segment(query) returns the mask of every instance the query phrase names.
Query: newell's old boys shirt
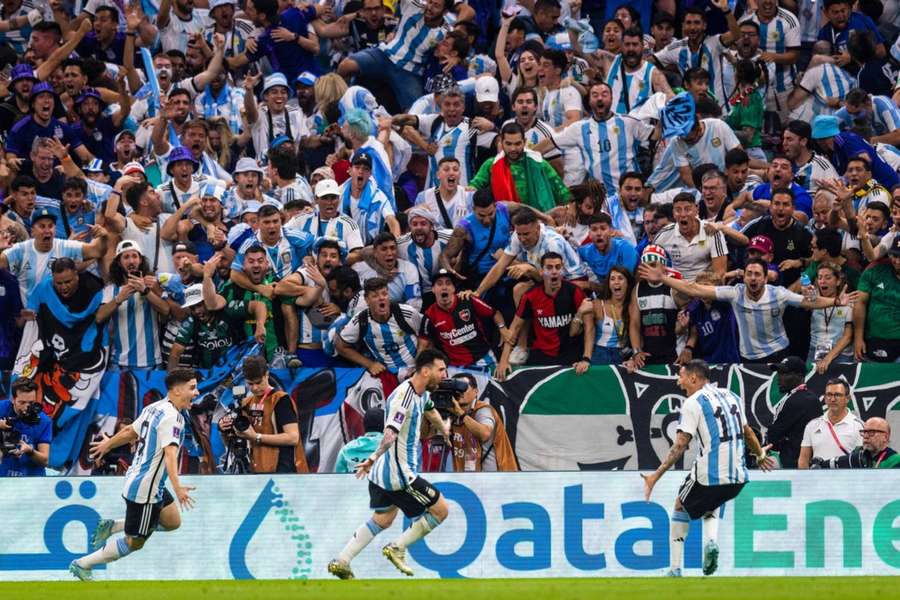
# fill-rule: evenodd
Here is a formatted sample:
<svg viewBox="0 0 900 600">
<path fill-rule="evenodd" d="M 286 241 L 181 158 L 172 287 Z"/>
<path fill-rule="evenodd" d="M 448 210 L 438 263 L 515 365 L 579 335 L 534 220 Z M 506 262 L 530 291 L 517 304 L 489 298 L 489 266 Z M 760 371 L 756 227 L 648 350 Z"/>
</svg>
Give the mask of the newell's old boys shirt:
<svg viewBox="0 0 900 600">
<path fill-rule="evenodd" d="M 582 289 L 564 280 L 559 290 L 552 296 L 546 293 L 543 286 L 537 286 L 525 294 L 518 307 L 517 314 L 520 318 L 531 320 L 535 339 L 531 346 L 532 351 L 537 351 L 553 360 L 553 364 L 562 364 L 574 362 L 582 355 L 583 348 L 580 342 L 569 335 L 569 326 L 585 296 Z"/>
</svg>

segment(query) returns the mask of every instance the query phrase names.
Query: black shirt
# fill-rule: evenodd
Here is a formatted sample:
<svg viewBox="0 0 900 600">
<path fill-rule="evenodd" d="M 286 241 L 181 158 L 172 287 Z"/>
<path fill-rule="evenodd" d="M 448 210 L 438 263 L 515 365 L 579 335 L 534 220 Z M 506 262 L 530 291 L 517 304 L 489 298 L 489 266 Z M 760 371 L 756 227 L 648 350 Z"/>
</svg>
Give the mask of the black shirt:
<svg viewBox="0 0 900 600">
<path fill-rule="evenodd" d="M 766 435 L 767 443 L 771 443 L 778 452 L 782 468 L 797 468 L 798 461 L 803 434 L 806 426 L 810 421 L 822 415 L 822 404 L 818 397 L 804 385 L 789 395 L 786 399 L 780 413 L 773 423 L 768 427 Z"/>
<path fill-rule="evenodd" d="M 810 247 L 812 239 L 812 235 L 802 224 L 795 220 L 784 230 L 780 230 L 775 227 L 770 216 L 765 216 L 749 224 L 743 233 L 749 238 L 759 235 L 765 235 L 772 240 L 774 247 L 774 257 L 772 262 L 776 265 L 787 259 L 805 259 L 810 257 L 811 253 Z M 796 268 L 780 271 L 780 285 L 788 286 L 799 279 L 802 269 Z"/>
</svg>

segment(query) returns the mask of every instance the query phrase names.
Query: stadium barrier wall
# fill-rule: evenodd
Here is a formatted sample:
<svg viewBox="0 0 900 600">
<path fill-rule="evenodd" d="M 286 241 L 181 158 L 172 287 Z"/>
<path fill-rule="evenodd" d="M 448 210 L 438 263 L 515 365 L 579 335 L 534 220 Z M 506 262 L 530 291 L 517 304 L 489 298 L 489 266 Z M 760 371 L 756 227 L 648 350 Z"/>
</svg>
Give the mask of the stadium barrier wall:
<svg viewBox="0 0 900 600">
<path fill-rule="evenodd" d="M 433 480 L 449 501 L 450 517 L 429 536 L 410 548 L 410 561 L 418 577 L 443 578 L 661 576 L 669 562 L 669 515 L 684 472 L 670 472 L 656 487 L 651 502 L 644 502 L 642 480 L 636 472 L 572 472 L 568 473 L 462 474 L 434 475 Z M 358 525 L 370 516 L 366 483 L 350 475 L 184 476 L 184 483 L 194 486 L 195 509 L 183 513 L 179 531 L 155 533 L 142 550 L 94 572 L 97 580 L 307 579 L 328 577 L 326 567 Z M 745 576 L 800 575 L 900 575 L 900 471 L 778 471 L 767 474 L 751 472 L 754 479 L 726 509 L 720 532 L 720 575 Z M 0 535 L 0 580 L 68 580 L 67 565 L 87 550 L 88 539 L 99 518 L 124 518 L 121 477 L 96 478 L 41 478 L 0 480 L 0 513 L 6 516 Z M 403 525 L 399 517 L 391 529 L 381 534 L 352 564 L 358 578 L 398 578 L 398 572 L 381 556 L 380 548 L 398 535 Z M 685 547 L 686 575 L 699 575 L 701 564 L 701 524 L 693 522 Z"/>
</svg>

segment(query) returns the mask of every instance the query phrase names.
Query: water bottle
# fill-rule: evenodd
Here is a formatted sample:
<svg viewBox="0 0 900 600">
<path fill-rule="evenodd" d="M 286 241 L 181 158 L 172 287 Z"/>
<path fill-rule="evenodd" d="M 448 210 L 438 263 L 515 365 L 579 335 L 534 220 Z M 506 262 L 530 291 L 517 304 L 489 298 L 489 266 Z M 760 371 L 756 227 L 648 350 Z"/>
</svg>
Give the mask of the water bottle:
<svg viewBox="0 0 900 600">
<path fill-rule="evenodd" d="M 816 300 L 818 293 L 815 287 L 812 283 L 810 278 L 805 272 L 801 274 L 800 281 L 801 286 L 803 293 L 803 295 L 806 300 L 811 302 Z"/>
</svg>

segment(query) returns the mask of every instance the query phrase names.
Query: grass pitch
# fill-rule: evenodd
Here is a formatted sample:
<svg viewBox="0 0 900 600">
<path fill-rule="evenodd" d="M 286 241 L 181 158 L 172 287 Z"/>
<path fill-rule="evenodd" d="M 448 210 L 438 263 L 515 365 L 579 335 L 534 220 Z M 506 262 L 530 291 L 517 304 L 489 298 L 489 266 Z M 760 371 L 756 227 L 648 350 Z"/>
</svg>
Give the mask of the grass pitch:
<svg viewBox="0 0 900 600">
<path fill-rule="evenodd" d="M 758 600 L 814 598 L 818 600 L 860 598 L 896 598 L 898 579 L 889 577 L 850 577 L 794 578 L 790 577 L 716 578 L 687 578 L 676 580 L 658 577 L 647 578 L 431 580 L 283 581 L 176 581 L 10 583 L 0 584 L 0 596 L 22 600 L 38 599 L 153 600 L 182 598 L 228 600 L 299 600 L 370 600 L 395 597 L 445 598 L 452 595 L 470 600 L 542 600 L 603 598 L 600 594 L 613 594 L 612 598 L 647 599 L 672 598 L 722 600 L 754 599 Z"/>
</svg>

